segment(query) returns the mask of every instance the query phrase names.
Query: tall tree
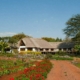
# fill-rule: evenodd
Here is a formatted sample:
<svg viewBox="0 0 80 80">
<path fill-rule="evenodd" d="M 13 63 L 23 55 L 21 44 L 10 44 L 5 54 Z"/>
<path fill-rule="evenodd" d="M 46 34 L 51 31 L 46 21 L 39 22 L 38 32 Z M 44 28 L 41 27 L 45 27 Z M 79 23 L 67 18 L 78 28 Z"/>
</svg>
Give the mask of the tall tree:
<svg viewBox="0 0 80 80">
<path fill-rule="evenodd" d="M 27 36 L 23 33 L 18 33 L 20 34 L 17 34 L 11 37 L 17 40 L 19 40 Z"/>
<path fill-rule="evenodd" d="M 15 43 L 21 39 L 25 37 L 30 37 L 28 36 L 23 33 L 19 33 L 19 34 L 14 35 L 9 39 L 9 43 L 13 43 L 11 44 Z"/>
<path fill-rule="evenodd" d="M 74 41 L 80 41 L 80 31 L 76 36 L 71 39 Z"/>
<path fill-rule="evenodd" d="M 72 38 L 71 38 L 67 36 L 66 36 L 64 40 L 62 41 L 67 42 L 71 42 L 72 40 Z"/>
<path fill-rule="evenodd" d="M 80 14 L 78 14 L 69 19 L 66 23 L 67 27 L 63 30 L 66 35 L 69 36 L 75 37 L 80 31 Z"/>
<path fill-rule="evenodd" d="M 55 41 L 57 42 L 61 42 L 63 40 L 57 37 Z"/>
</svg>

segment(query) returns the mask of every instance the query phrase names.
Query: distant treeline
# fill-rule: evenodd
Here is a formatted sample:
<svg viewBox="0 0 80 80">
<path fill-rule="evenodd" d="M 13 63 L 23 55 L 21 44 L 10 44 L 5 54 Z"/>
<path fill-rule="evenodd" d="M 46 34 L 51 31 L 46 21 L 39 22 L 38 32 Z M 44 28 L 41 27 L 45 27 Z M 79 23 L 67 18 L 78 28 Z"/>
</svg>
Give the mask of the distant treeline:
<svg viewBox="0 0 80 80">
<path fill-rule="evenodd" d="M 62 42 L 62 39 L 60 38 L 55 38 L 57 39 L 53 38 L 47 37 L 43 37 L 41 38 L 49 42 Z"/>
</svg>

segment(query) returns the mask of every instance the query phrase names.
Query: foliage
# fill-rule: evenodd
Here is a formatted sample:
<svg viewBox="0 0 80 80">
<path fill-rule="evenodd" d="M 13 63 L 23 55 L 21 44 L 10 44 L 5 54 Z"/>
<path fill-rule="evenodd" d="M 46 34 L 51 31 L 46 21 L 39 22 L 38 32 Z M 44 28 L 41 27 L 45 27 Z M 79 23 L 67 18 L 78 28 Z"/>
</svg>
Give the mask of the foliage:
<svg viewBox="0 0 80 80">
<path fill-rule="evenodd" d="M 53 38 L 43 37 L 41 38 L 49 42 L 54 42 L 56 40 Z"/>
<path fill-rule="evenodd" d="M 9 43 L 13 44 L 17 42 L 17 41 L 14 37 L 10 37 L 9 39 Z"/>
<path fill-rule="evenodd" d="M 5 53 L 5 50 L 8 46 L 9 45 L 5 42 L 1 41 L 0 44 L 0 49 L 2 53 Z"/>
<path fill-rule="evenodd" d="M 80 62 L 76 63 L 73 64 L 80 68 Z"/>
<path fill-rule="evenodd" d="M 11 53 L 5 53 L 7 54 L 0 53 L 0 56 L 11 57 L 15 57 L 15 55 Z"/>
<path fill-rule="evenodd" d="M 62 41 L 62 39 L 56 38 L 57 39 L 47 37 L 43 37 L 41 38 L 49 42 L 58 42 Z"/>
<path fill-rule="evenodd" d="M 13 80 L 30 80 L 31 79 L 27 78 L 26 77 L 23 73 L 22 76 L 17 77 Z M 22 79 L 20 79 L 20 78 L 21 78 Z"/>
<path fill-rule="evenodd" d="M 75 45 L 74 48 L 76 51 L 80 51 L 80 45 Z"/>
<path fill-rule="evenodd" d="M 72 38 L 71 38 L 67 36 L 66 36 L 64 40 L 62 41 L 67 42 L 71 42 L 72 40 Z"/>
<path fill-rule="evenodd" d="M 8 42 L 11 37 L 0 37 L 0 41 Z"/>
<path fill-rule="evenodd" d="M 16 42 L 25 37 L 30 37 L 28 36 L 23 33 L 18 33 L 20 34 L 13 35 L 10 40 L 9 42 L 13 43 Z"/>
<path fill-rule="evenodd" d="M 56 42 L 61 42 L 63 40 L 57 37 L 55 41 Z"/>
<path fill-rule="evenodd" d="M 18 78 L 17 76 L 15 80 L 22 80 L 23 78 L 24 75 L 24 77 L 25 79 L 23 80 L 28 80 L 26 79 L 31 80 L 46 80 L 44 79 L 48 76 L 47 75 L 52 67 L 52 65 L 50 61 L 48 60 L 43 60 L 39 62 L 35 62 L 35 66 L 33 66 L 29 68 L 25 68 L 24 71 L 23 75 L 22 75 L 21 74 Z M 44 68 L 44 66 L 45 66 L 45 67 Z"/>
<path fill-rule="evenodd" d="M 75 41 L 79 43 L 80 45 L 80 32 L 77 34 L 76 35 L 73 39 L 72 37 L 72 41 Z"/>
<path fill-rule="evenodd" d="M 52 56 L 54 57 L 51 59 L 60 60 L 73 60 L 73 58 L 65 55 L 66 56 L 61 56 L 57 54 Z"/>
<path fill-rule="evenodd" d="M 48 59 L 52 59 L 52 54 L 51 53 L 47 53 L 45 58 Z"/>
<path fill-rule="evenodd" d="M 12 49 L 13 53 L 18 54 L 19 53 L 17 49 Z"/>
<path fill-rule="evenodd" d="M 63 30 L 66 35 L 69 36 L 74 36 L 75 37 L 80 31 L 80 14 L 78 14 L 69 19 L 66 23 L 67 27 Z"/>
<path fill-rule="evenodd" d="M 72 60 L 74 59 L 66 54 L 68 53 L 61 51 L 57 52 L 56 51 L 55 55 L 53 54 L 49 54 L 51 53 L 47 54 L 49 53 L 46 54 L 46 59 L 50 59 L 59 60 Z"/>
<path fill-rule="evenodd" d="M 41 52 L 37 52 L 36 50 L 36 52 L 32 51 L 20 51 L 19 55 L 20 54 L 35 54 L 33 55 L 41 54 Z"/>
<path fill-rule="evenodd" d="M 67 55 L 67 52 L 63 51 L 59 51 L 55 53 L 59 55 L 59 56 L 63 56 Z"/>
<path fill-rule="evenodd" d="M 25 37 L 31 37 L 29 36 L 28 36 L 23 33 L 18 33 L 20 34 L 16 34 L 10 37 L 0 37 L 0 41 L 5 41 L 5 40 L 9 43 L 13 44 L 20 40 L 21 39 Z"/>
<path fill-rule="evenodd" d="M 45 57 L 45 55 L 43 54 L 41 54 L 41 52 L 27 51 L 22 51 L 18 54 L 18 58 L 19 57 L 26 59 L 27 58 L 31 60 L 32 59 L 36 60 L 39 59 L 44 59 Z"/>
<path fill-rule="evenodd" d="M 16 62 L 12 61 L 11 60 L 9 61 L 9 60 L 0 60 L 0 69 L 1 71 L 0 71 L 0 77 L 4 75 L 7 75 L 12 73 L 15 73 L 15 72 L 21 71 L 21 70 L 24 70 L 25 67 L 31 67 L 33 65 L 33 63 L 31 63 L 32 65 L 30 65 L 29 66 L 24 64 L 26 64 L 26 62 L 22 62 L 21 60 L 16 60 Z M 30 63 L 29 63 L 30 64 Z"/>
<path fill-rule="evenodd" d="M 80 55 L 80 44 L 76 44 L 74 47 L 75 52 L 77 52 L 77 55 Z"/>
</svg>

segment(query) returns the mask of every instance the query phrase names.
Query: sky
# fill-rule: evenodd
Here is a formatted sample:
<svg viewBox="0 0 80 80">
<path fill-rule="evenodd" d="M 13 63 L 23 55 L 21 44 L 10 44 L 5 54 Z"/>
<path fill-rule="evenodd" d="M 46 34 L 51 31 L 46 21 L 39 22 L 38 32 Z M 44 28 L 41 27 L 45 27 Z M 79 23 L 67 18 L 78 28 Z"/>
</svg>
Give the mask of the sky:
<svg viewBox="0 0 80 80">
<path fill-rule="evenodd" d="M 10 36 L 14 35 L 18 33 L 23 33 L 30 36 L 37 38 L 45 37 L 60 38 L 64 39 L 66 35 L 64 34 L 63 29 L 67 26 L 66 23 L 71 17 L 77 15 L 75 14 L 80 14 L 80 0 L 0 0 L 0 36 Z"/>
</svg>

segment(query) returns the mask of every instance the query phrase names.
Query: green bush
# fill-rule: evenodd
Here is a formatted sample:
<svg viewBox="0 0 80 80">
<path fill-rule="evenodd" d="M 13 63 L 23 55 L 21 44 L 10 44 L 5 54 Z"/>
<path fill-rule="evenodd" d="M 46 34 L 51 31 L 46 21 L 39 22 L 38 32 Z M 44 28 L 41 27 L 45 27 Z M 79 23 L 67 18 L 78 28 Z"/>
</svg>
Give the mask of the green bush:
<svg viewBox="0 0 80 80">
<path fill-rule="evenodd" d="M 45 58 L 48 59 L 52 59 L 53 55 L 49 53 L 47 53 Z"/>
<path fill-rule="evenodd" d="M 73 58 L 72 57 L 62 56 L 58 55 L 54 55 L 52 59 L 59 60 L 73 60 Z"/>
<path fill-rule="evenodd" d="M 63 51 L 59 51 L 54 54 L 57 54 L 61 56 L 63 56 L 67 55 L 67 52 Z"/>
</svg>

